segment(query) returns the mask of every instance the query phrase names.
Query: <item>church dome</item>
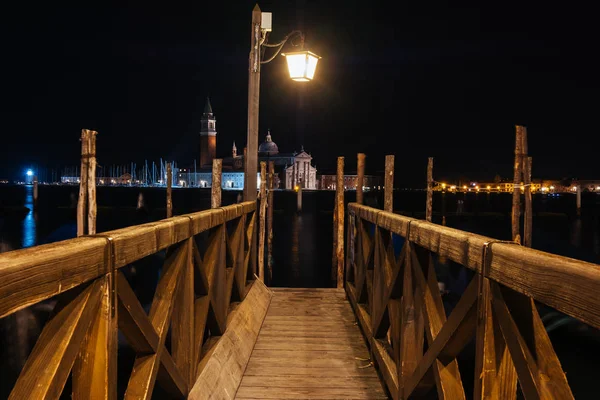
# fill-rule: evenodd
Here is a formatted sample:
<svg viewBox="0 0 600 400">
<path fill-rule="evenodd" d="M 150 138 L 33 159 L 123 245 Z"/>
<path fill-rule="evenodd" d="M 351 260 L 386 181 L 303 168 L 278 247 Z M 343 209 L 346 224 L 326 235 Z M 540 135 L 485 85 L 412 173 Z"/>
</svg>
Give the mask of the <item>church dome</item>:
<svg viewBox="0 0 600 400">
<path fill-rule="evenodd" d="M 271 137 L 270 130 L 269 130 L 267 134 L 265 142 L 261 143 L 258 150 L 259 154 L 259 155 L 266 156 L 270 156 L 275 155 L 279 153 L 278 147 L 275 142 L 273 142 Z"/>
</svg>

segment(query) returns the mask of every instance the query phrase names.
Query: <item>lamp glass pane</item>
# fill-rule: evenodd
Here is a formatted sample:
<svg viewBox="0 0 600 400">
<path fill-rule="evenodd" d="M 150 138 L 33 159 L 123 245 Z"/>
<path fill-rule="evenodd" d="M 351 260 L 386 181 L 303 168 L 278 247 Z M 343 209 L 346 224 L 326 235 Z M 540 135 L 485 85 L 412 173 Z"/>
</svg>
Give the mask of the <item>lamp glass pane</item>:
<svg viewBox="0 0 600 400">
<path fill-rule="evenodd" d="M 286 58 L 288 65 L 290 76 L 293 80 L 305 79 L 306 69 L 307 64 L 306 61 L 306 54 L 301 53 L 299 54 L 286 54 Z"/>
<path fill-rule="evenodd" d="M 318 58 L 313 55 L 309 53 L 307 56 L 306 74 L 306 78 L 310 79 L 311 81 L 314 77 L 315 72 L 318 61 Z"/>
</svg>

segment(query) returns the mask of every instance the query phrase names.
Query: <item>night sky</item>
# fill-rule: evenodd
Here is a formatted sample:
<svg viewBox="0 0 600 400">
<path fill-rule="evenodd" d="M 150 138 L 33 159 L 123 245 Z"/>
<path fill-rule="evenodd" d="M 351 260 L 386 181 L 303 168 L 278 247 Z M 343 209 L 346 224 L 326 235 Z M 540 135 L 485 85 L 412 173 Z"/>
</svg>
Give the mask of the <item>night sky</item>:
<svg viewBox="0 0 600 400">
<path fill-rule="evenodd" d="M 259 2 L 263 11 L 273 12 L 272 43 L 298 27 L 306 33 L 307 46 L 322 57 L 313 83 L 303 84 L 289 81 L 283 56 L 262 68 L 260 123 L 261 142 L 268 127 L 283 153 L 304 148 L 312 154 L 320 172 L 332 171 L 338 154 L 346 156 L 349 171 L 355 168 L 357 151 L 367 153 L 367 173 L 382 171 L 385 154 L 396 154 L 397 186 L 424 186 L 427 156 L 435 157 L 434 178 L 447 181 L 462 176 L 475 180 L 492 179 L 497 173 L 506 178 L 512 175 L 514 124 L 527 125 L 534 178 L 600 178 L 597 112 L 600 65 L 598 61 L 596 17 L 592 10 L 566 3 L 448 2 L 397 2 L 280 0 Z M 228 156 L 234 139 L 240 151 L 245 145 L 247 117 L 247 72 L 252 1 L 201 1 L 173 2 L 62 6 L 56 2 L 24 3 L 21 10 L 4 5 L 1 15 L 2 54 L 0 178 L 17 179 L 29 165 L 51 168 L 78 163 L 80 128 L 98 130 L 98 162 L 103 165 L 163 159 L 176 160 L 180 166 L 199 158 L 199 128 L 205 97 L 209 95 L 217 118 L 218 156 Z"/>
</svg>

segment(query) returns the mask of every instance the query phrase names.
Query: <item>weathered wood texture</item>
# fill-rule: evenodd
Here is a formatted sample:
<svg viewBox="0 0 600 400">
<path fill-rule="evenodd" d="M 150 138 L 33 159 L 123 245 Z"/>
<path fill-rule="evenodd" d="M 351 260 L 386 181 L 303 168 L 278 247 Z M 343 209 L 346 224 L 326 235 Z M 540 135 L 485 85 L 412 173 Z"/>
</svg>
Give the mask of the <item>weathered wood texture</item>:
<svg viewBox="0 0 600 400">
<path fill-rule="evenodd" d="M 427 186 L 426 209 L 426 220 L 431 222 L 432 218 L 432 208 L 433 186 L 433 157 L 428 157 L 427 178 Z"/>
<path fill-rule="evenodd" d="M 87 134 L 89 145 L 88 169 L 87 190 L 88 199 L 87 204 L 88 231 L 87 234 L 92 235 L 96 234 L 97 203 L 96 200 L 96 140 L 97 132 L 88 130 Z"/>
<path fill-rule="evenodd" d="M 569 386 L 534 303 L 534 299 L 546 304 L 595 327 L 600 328 L 600 300 L 590 295 L 600 283 L 600 266 L 533 250 L 514 243 L 507 243 L 352 203 L 349 207 L 347 271 L 346 291 L 384 382 L 395 400 L 425 394 L 435 385 L 438 398 L 466 398 L 456 357 L 475 335 L 476 339 L 475 398 L 516 398 L 517 377 L 526 398 L 573 398 Z M 434 267 L 435 256 L 444 257 L 475 271 L 475 275 L 448 317 L 443 304 Z M 393 246 L 393 234 L 405 238 L 404 246 L 397 257 Z M 428 341 L 427 352 L 423 352 L 424 338 Z"/>
<path fill-rule="evenodd" d="M 247 153 L 244 151 L 244 170 L 245 174 L 244 179 L 244 201 L 256 201 L 257 193 L 258 143 L 259 111 L 260 91 L 261 49 L 259 43 L 261 39 L 261 28 L 262 13 L 257 3 L 252 12 L 251 39 L 251 45 L 249 57 L 248 104 L 247 142 Z"/>
<path fill-rule="evenodd" d="M 222 181 L 222 159 L 214 159 L 212 166 L 212 173 L 211 196 L 211 208 L 215 209 L 221 207 Z"/>
<path fill-rule="evenodd" d="M 385 167 L 384 190 L 384 210 L 389 212 L 393 212 L 393 201 L 394 179 L 394 171 L 395 155 L 387 155 L 385 159 Z"/>
<path fill-rule="evenodd" d="M 266 162 L 262 161 L 260 163 L 260 176 L 261 180 L 260 184 L 259 217 L 259 229 L 258 252 L 258 273 L 259 278 L 263 283 L 265 280 L 265 270 L 264 266 L 265 262 L 265 240 L 266 218 L 266 208 L 267 204 L 266 191 Z"/>
<path fill-rule="evenodd" d="M 219 352 L 203 350 L 218 337 L 226 337 L 228 324 L 232 324 L 236 317 L 230 315 L 230 310 L 244 310 L 244 298 L 252 286 L 251 251 L 256 205 L 253 201 L 104 233 L 6 253 L 0 255 L 0 318 L 20 309 L 58 295 L 58 303 L 50 320 L 45 326 L 11 394 L 11 398 L 59 398 L 71 370 L 73 377 L 73 398 L 116 399 L 117 329 L 123 333 L 136 355 L 125 398 L 150 399 L 156 382 L 172 397 L 185 397 L 194 383 L 202 365 L 207 365 Z M 149 313 L 145 312 L 119 268 L 166 248 L 167 255 Z M 210 232 L 205 252 L 201 253 L 195 236 L 206 231 Z M 164 345 L 170 328 L 171 351 Z M 246 321 L 247 315 L 240 312 L 237 318 Z M 205 337 L 206 328 L 213 338 Z M 245 307 L 257 308 L 256 303 Z"/>
<path fill-rule="evenodd" d="M 344 195 L 344 157 L 338 157 L 337 162 L 336 191 L 335 210 L 334 208 L 335 217 L 334 234 L 335 256 L 333 268 L 336 273 L 337 288 L 342 288 L 344 283 L 344 220 L 345 216 Z"/>
<path fill-rule="evenodd" d="M 363 153 L 357 153 L 357 175 L 356 198 L 356 202 L 359 204 L 363 204 L 363 193 L 364 181 L 365 165 L 365 161 L 366 155 Z"/>
<path fill-rule="evenodd" d="M 172 217 L 172 170 L 171 163 L 167 163 L 166 172 L 167 176 L 166 181 L 166 217 L 168 218 Z"/>
<path fill-rule="evenodd" d="M 87 205 L 88 193 L 87 195 L 88 183 L 89 147 L 89 130 L 83 129 L 81 133 L 81 160 L 80 175 L 79 194 L 77 208 L 77 237 L 85 235 L 87 231 L 86 228 Z"/>
<path fill-rule="evenodd" d="M 228 328 L 211 350 L 210 359 L 203 363 L 195 384 L 189 394 L 189 399 L 225 398 L 232 398 L 238 388 L 254 347 L 270 303 L 272 294 L 261 281 L 255 281 L 242 304 L 236 308 L 228 322 Z"/>
<path fill-rule="evenodd" d="M 374 368 L 369 363 L 369 353 L 358 328 L 354 323 L 354 315 L 342 289 L 312 289 L 278 288 L 273 290 L 273 297 L 236 396 L 240 399 L 387 399 Z"/>
<path fill-rule="evenodd" d="M 516 125 L 515 151 L 514 172 L 513 182 L 514 186 L 513 191 L 512 214 L 511 226 L 512 228 L 512 239 L 520 243 L 521 242 L 520 233 L 520 205 L 521 187 L 523 168 L 523 133 L 526 128 Z"/>
<path fill-rule="evenodd" d="M 274 207 L 274 184 L 275 166 L 274 161 L 269 161 L 268 168 L 268 203 L 267 205 L 268 209 L 267 222 L 267 282 L 271 282 L 273 270 L 273 229 Z"/>
</svg>

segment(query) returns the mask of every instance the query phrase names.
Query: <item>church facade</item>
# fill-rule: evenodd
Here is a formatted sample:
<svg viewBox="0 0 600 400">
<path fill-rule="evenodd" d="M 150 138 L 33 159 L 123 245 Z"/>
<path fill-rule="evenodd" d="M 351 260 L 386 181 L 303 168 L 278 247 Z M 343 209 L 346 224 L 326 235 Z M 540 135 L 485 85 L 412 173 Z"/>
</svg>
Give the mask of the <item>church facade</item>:
<svg viewBox="0 0 600 400">
<path fill-rule="evenodd" d="M 280 153 L 277 145 L 273 140 L 269 130 L 264 141 L 259 146 L 259 161 L 274 162 L 276 175 L 274 182 L 274 188 L 293 189 L 301 187 L 307 189 L 317 189 L 317 169 L 312 164 L 312 156 L 302 148 L 300 152 Z M 200 168 L 194 172 L 189 169 L 182 169 L 178 175 L 178 182 L 181 186 L 212 187 L 212 163 L 216 156 L 216 119 L 208 97 L 201 120 L 200 145 Z M 231 156 L 223 158 L 222 177 L 222 189 L 242 190 L 244 186 L 244 154 L 238 154 L 237 148 L 234 141 L 232 148 Z M 260 174 L 258 174 L 257 183 L 257 190 L 260 185 Z"/>
</svg>

